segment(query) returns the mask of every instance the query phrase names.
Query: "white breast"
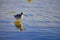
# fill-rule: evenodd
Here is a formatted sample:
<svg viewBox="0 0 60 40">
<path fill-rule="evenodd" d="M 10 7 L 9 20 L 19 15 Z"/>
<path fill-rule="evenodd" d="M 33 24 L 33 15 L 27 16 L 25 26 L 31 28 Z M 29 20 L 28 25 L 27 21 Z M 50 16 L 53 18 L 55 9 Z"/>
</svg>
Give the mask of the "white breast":
<svg viewBox="0 0 60 40">
<path fill-rule="evenodd" d="M 23 18 L 23 14 L 21 18 L 22 20 Z"/>
</svg>

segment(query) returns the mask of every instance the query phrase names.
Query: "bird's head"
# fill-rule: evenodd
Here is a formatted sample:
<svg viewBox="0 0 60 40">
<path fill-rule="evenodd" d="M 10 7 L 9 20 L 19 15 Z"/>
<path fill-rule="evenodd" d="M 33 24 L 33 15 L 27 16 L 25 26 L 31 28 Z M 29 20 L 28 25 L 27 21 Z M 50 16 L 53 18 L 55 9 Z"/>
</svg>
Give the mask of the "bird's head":
<svg viewBox="0 0 60 40">
<path fill-rule="evenodd" d="M 23 15 L 23 12 L 21 12 L 21 15 Z"/>
</svg>

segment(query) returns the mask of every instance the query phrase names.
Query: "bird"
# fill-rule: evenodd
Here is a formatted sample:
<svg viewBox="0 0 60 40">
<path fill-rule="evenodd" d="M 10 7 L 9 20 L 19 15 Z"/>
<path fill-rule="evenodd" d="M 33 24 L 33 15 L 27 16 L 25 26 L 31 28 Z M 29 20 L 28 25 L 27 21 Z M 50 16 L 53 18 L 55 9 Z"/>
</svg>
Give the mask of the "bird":
<svg viewBox="0 0 60 40">
<path fill-rule="evenodd" d="M 17 27 L 22 31 L 23 31 L 23 27 L 22 22 L 20 19 L 22 19 L 23 15 L 23 12 L 20 13 L 22 14 L 17 14 L 13 16 L 17 19 L 16 20 L 14 23 L 16 27 Z"/>
<path fill-rule="evenodd" d="M 13 16 L 18 20 L 18 19 L 22 19 L 23 17 L 23 12 L 20 13 L 22 14 L 17 14 Z"/>
</svg>

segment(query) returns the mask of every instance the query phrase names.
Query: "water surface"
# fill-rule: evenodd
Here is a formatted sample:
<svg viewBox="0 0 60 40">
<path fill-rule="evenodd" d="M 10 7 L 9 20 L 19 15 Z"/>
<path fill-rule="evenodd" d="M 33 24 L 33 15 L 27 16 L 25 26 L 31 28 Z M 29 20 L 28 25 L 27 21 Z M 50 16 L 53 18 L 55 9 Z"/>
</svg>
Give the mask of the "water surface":
<svg viewBox="0 0 60 40">
<path fill-rule="evenodd" d="M 60 0 L 33 0 L 32 3 L 29 3 L 25 0 L 0 0 L 0 40 L 60 40 Z M 13 15 L 18 14 L 21 12 L 25 12 L 23 13 L 25 14 L 23 19 L 22 22 L 24 29 L 25 30 L 21 32 L 20 29 L 16 28 L 14 24 L 15 19 Z"/>
</svg>

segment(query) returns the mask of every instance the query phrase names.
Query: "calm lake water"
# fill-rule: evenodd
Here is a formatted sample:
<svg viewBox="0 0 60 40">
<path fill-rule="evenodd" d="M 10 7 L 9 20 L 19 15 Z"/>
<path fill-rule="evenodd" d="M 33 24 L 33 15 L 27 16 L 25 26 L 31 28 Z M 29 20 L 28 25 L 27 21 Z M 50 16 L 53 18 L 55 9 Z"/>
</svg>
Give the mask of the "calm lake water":
<svg viewBox="0 0 60 40">
<path fill-rule="evenodd" d="M 32 3 L 29 3 L 25 0 L 0 0 L 0 40 L 60 40 L 60 0 L 32 0 Z M 22 31 L 20 31 L 20 29 L 15 27 L 14 23 L 15 21 L 14 15 L 17 14 L 21 13 L 22 11 L 24 14 L 24 19 L 23 17 L 22 22 L 24 30 Z"/>
</svg>

